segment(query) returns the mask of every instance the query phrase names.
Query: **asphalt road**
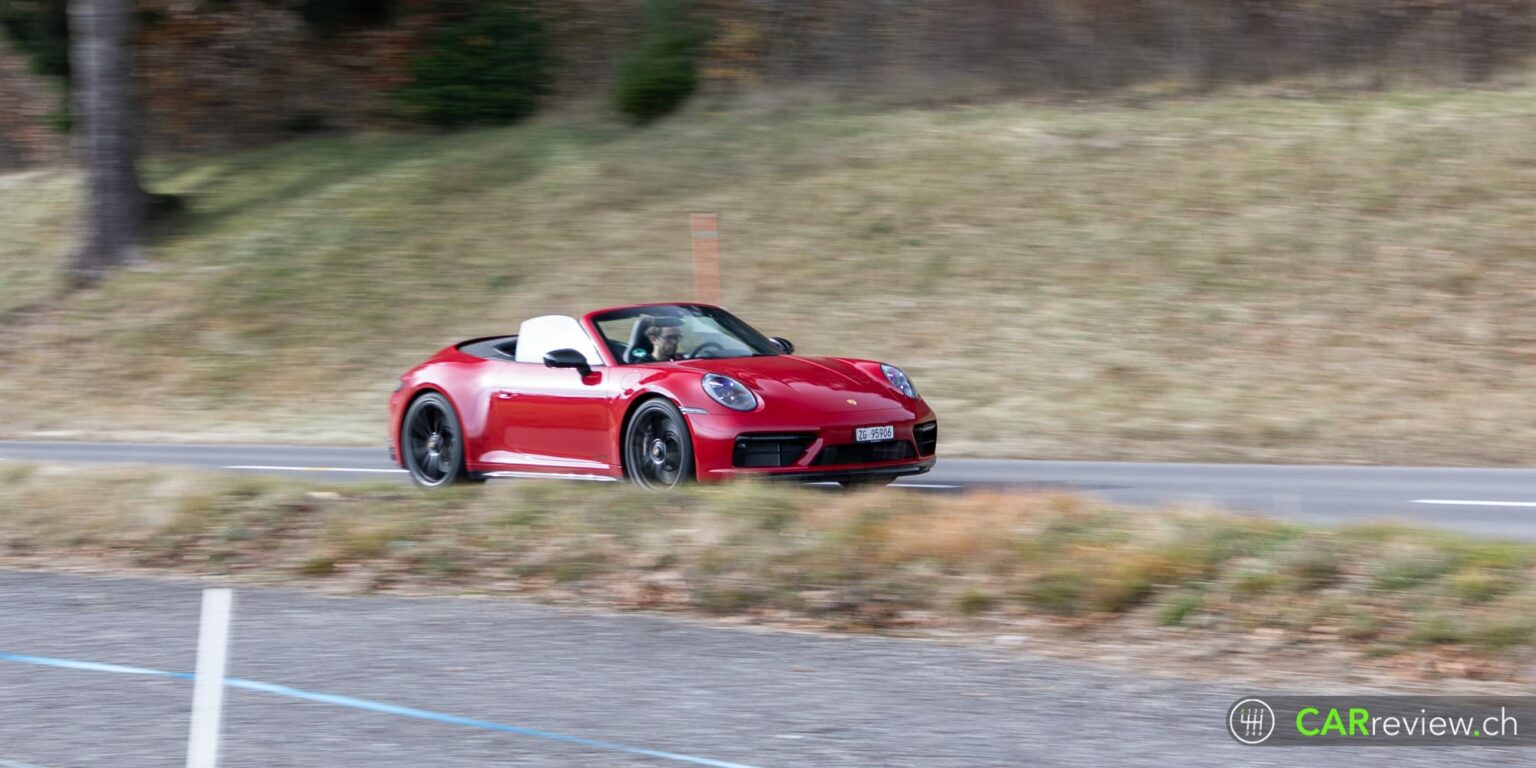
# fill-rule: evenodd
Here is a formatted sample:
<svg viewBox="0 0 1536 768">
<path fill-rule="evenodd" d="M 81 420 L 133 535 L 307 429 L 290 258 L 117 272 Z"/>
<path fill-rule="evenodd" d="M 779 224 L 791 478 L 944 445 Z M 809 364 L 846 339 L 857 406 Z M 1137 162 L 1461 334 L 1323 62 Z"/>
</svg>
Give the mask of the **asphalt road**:
<svg viewBox="0 0 1536 768">
<path fill-rule="evenodd" d="M 939 492 L 975 488 L 1058 489 L 1084 493 L 1127 505 L 1204 504 L 1298 521 L 1329 524 L 1391 519 L 1471 533 L 1536 540 L 1536 470 L 1385 467 L 1128 463 L 941 459 L 934 471 L 901 482 L 897 485 Z M 283 474 L 344 481 L 406 476 L 389 462 L 385 449 L 242 445 L 203 445 L 0 441 L 0 460 L 78 463 L 140 463 Z"/>
<path fill-rule="evenodd" d="M 1226 709 L 1241 697 L 1269 692 L 1153 678 L 1007 651 L 961 648 L 908 640 L 833 637 L 724 628 L 647 615 L 575 613 L 528 604 L 452 598 L 332 598 L 279 589 L 237 589 L 228 675 L 317 693 L 353 697 L 611 744 L 591 746 L 240 689 L 228 689 L 221 765 L 410 768 L 649 766 L 686 765 L 678 760 L 615 751 L 620 745 L 757 768 L 1107 766 L 1334 766 L 1357 768 L 1530 765 L 1530 752 L 1508 748 L 1386 748 L 1244 747 L 1226 734 Z M 166 768 L 184 764 L 192 691 L 186 680 L 34 666 L 0 658 L 0 766 Z M 0 654 L 24 654 L 188 672 L 195 667 L 198 583 L 0 571 Z"/>
</svg>

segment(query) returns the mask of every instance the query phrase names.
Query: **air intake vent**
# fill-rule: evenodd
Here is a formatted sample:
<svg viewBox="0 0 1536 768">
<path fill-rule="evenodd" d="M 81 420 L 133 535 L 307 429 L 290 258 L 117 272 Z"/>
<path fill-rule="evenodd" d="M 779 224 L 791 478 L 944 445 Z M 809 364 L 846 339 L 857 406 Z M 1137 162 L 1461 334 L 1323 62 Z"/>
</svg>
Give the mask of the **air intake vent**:
<svg viewBox="0 0 1536 768">
<path fill-rule="evenodd" d="M 902 440 L 889 441 L 826 446 L 818 455 L 813 464 L 817 466 L 842 465 L 902 460 L 916 458 L 913 442 Z"/>
<path fill-rule="evenodd" d="M 815 435 L 807 433 L 792 433 L 788 434 L 746 434 L 738 436 L 735 442 L 733 452 L 733 465 L 737 467 L 755 468 L 760 467 L 784 467 L 794 465 L 814 441 Z"/>
<path fill-rule="evenodd" d="M 923 456 L 933 455 L 936 451 L 938 435 L 938 422 L 928 422 L 914 427 L 914 436 L 919 454 Z"/>
</svg>

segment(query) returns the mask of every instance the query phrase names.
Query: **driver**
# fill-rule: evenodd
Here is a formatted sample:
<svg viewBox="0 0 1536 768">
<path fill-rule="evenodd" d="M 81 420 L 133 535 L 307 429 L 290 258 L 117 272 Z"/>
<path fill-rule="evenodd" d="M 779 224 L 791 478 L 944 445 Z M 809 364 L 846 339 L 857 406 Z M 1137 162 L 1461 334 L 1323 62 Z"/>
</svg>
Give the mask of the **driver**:
<svg viewBox="0 0 1536 768">
<path fill-rule="evenodd" d="M 630 353 L 635 362 L 655 362 L 687 359 L 679 350 L 679 344 L 682 337 L 681 321 L 674 318 L 657 319 L 657 321 L 644 333 L 651 344 L 652 349 L 637 348 Z"/>
<path fill-rule="evenodd" d="M 656 326 L 648 330 L 647 335 L 652 344 L 651 358 L 655 361 L 667 361 L 684 359 L 684 356 L 680 353 L 679 346 L 682 335 L 681 324 L 673 326 Z"/>
</svg>

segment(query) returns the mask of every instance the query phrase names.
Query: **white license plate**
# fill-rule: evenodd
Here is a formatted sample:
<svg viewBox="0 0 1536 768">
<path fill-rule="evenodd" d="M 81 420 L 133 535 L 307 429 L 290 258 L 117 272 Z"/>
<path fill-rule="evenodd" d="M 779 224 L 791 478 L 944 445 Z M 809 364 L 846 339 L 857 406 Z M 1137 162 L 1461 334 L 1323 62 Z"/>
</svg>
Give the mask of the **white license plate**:
<svg viewBox="0 0 1536 768">
<path fill-rule="evenodd" d="M 864 427 L 855 429 L 855 438 L 856 442 L 873 442 L 877 441 L 890 440 L 894 438 L 894 427 L 889 425 L 884 426 Z"/>
</svg>

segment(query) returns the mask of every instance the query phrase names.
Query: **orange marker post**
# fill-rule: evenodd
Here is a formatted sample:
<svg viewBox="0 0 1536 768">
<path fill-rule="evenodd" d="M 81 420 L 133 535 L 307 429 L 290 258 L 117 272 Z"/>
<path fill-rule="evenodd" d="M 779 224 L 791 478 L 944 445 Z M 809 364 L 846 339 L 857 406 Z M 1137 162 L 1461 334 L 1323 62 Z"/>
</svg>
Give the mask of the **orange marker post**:
<svg viewBox="0 0 1536 768">
<path fill-rule="evenodd" d="M 721 275 L 719 249 L 718 215 L 714 213 L 694 213 L 689 216 L 691 225 L 695 300 L 711 304 L 721 304 Z"/>
</svg>

